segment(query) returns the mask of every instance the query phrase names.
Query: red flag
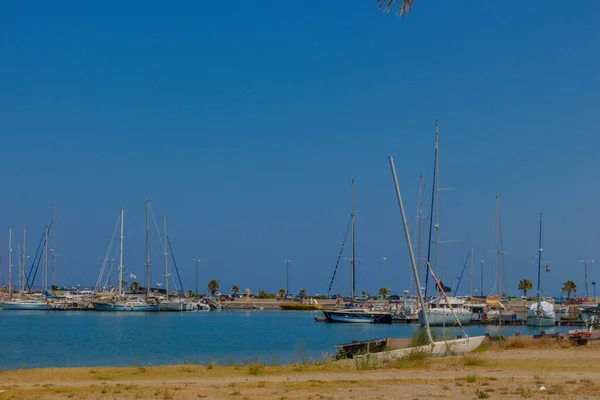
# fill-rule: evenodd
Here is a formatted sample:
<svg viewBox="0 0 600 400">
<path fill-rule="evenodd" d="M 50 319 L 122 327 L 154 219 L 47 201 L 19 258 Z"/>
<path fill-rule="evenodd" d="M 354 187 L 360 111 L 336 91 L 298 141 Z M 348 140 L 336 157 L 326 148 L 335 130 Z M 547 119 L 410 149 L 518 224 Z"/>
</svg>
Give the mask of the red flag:
<svg viewBox="0 0 600 400">
<path fill-rule="evenodd" d="M 550 269 L 548 265 L 547 265 L 545 270 L 546 272 L 550 272 Z"/>
</svg>

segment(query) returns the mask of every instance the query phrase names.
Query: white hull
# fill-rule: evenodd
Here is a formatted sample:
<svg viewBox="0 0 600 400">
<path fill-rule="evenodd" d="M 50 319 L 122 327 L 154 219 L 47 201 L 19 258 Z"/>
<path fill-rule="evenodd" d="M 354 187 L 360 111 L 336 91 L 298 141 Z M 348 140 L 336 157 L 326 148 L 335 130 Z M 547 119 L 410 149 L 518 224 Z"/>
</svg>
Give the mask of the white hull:
<svg viewBox="0 0 600 400">
<path fill-rule="evenodd" d="M 380 361 L 388 361 L 398 359 L 409 356 L 413 352 L 420 351 L 425 352 L 432 357 L 437 357 L 454 355 L 472 352 L 483 343 L 485 336 L 475 336 L 475 337 L 456 339 L 444 341 L 437 341 L 429 345 L 405 348 L 356 356 L 353 359 L 343 360 L 344 363 L 354 363 L 354 360 L 366 357 L 374 358 Z"/>
<path fill-rule="evenodd" d="M 210 311 L 210 307 L 208 305 L 201 303 L 189 303 L 176 301 L 174 302 L 161 302 L 159 305 L 159 311 L 172 312 L 181 312 L 202 311 Z"/>
<path fill-rule="evenodd" d="M 433 308 L 428 310 L 427 309 L 427 313 L 428 321 L 430 326 L 451 326 L 456 325 L 456 321 L 454 316 L 450 310 L 446 308 Z M 469 324 L 472 318 L 473 314 L 470 310 L 462 308 L 454 309 L 454 312 L 462 325 Z M 419 321 L 421 325 L 425 325 L 424 317 L 422 312 L 420 310 L 419 314 Z"/>
<path fill-rule="evenodd" d="M 5 310 L 49 310 L 53 309 L 52 305 L 44 301 L 38 302 L 27 302 L 9 301 L 0 303 L 0 307 L 1 307 Z"/>
<path fill-rule="evenodd" d="M 556 322 L 555 318 L 546 317 L 540 316 L 534 315 L 536 316 L 527 316 L 526 323 L 528 326 L 537 327 L 544 327 L 555 326 Z"/>
<path fill-rule="evenodd" d="M 158 311 L 158 305 L 152 304 L 126 303 L 108 303 L 92 302 L 92 305 L 96 311 L 102 311 L 125 312 L 154 312 Z"/>
</svg>

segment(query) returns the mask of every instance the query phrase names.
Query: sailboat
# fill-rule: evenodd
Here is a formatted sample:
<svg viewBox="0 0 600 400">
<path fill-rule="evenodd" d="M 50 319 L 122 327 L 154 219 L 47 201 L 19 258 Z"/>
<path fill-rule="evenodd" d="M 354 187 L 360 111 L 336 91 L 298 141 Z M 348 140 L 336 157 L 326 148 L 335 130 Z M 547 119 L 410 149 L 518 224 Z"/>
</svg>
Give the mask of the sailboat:
<svg viewBox="0 0 600 400">
<path fill-rule="evenodd" d="M 49 226 L 46 225 L 43 238 L 44 244 L 42 251 L 40 255 L 42 263 L 42 296 L 40 297 L 37 295 L 25 297 L 26 288 L 25 271 L 25 265 L 26 259 L 25 255 L 26 231 L 24 231 L 24 235 L 22 253 L 20 257 L 19 263 L 21 267 L 20 275 L 21 283 L 21 298 L 12 298 L 12 255 L 13 251 L 12 244 L 12 227 L 9 227 L 9 249 L 8 254 L 9 276 L 9 293 L 11 297 L 8 301 L 0 302 L 0 308 L 7 310 L 53 310 L 53 305 L 45 296 L 47 293 L 47 272 L 48 250 L 48 234 Z M 55 223 L 55 206 L 53 206 L 53 213 L 51 226 L 53 227 Z M 52 248 L 52 258 L 54 262 L 54 251 Z M 54 229 L 52 235 L 54 238 Z"/>
<path fill-rule="evenodd" d="M 163 214 L 164 244 L 163 243 L 164 251 L 164 269 L 165 299 L 159 301 L 159 311 L 169 311 L 173 312 L 180 311 L 210 311 L 210 307 L 206 304 L 198 302 L 185 302 L 183 299 L 179 298 L 170 299 L 169 286 L 169 278 L 170 276 L 168 260 L 167 226 L 166 219 L 166 214 Z"/>
<path fill-rule="evenodd" d="M 527 312 L 526 321 L 526 325 L 534 327 L 542 327 L 555 326 L 556 322 L 556 317 L 553 305 L 547 302 L 541 300 L 541 289 L 540 287 L 542 263 L 542 222 L 543 216 L 541 213 L 540 216 L 538 262 L 538 272 L 537 295 L 537 302 L 532 304 Z"/>
<path fill-rule="evenodd" d="M 386 361 L 406 357 L 417 352 L 422 352 L 430 356 L 439 356 L 452 355 L 471 352 L 481 345 L 486 336 L 469 337 L 463 329 L 464 336 L 457 339 L 434 341 L 431 334 L 430 324 L 428 318 L 428 313 L 424 313 L 423 318 L 428 344 L 423 346 L 411 347 L 401 347 L 403 342 L 395 338 L 388 338 L 358 342 L 354 342 L 343 345 L 337 345 L 338 349 L 344 352 L 350 358 L 371 357 L 380 361 Z M 421 308 L 425 308 L 425 301 L 418 274 L 408 226 L 392 157 L 388 157 L 393 179 L 400 212 L 413 275 L 417 290 L 418 298 Z M 430 271 L 433 278 L 439 288 L 443 290 L 441 283 L 432 271 Z M 458 324 L 462 328 L 457 316 L 453 314 Z M 351 363 L 350 359 L 342 362 Z M 371 351 L 375 347 L 375 351 Z"/>
<path fill-rule="evenodd" d="M 120 232 L 118 278 L 118 295 L 113 297 L 107 301 L 92 301 L 93 308 L 98 311 L 124 311 L 151 312 L 158 311 L 158 304 L 150 303 L 145 299 L 139 298 L 131 298 L 125 297 L 123 285 L 123 253 L 124 231 L 124 210 L 121 208 L 120 221 Z M 147 275 L 149 266 L 149 246 L 148 239 L 149 237 L 148 200 L 146 204 L 147 218 L 146 224 L 147 226 L 147 239 L 146 243 L 147 249 Z M 147 290 L 150 290 L 148 282 L 147 284 Z M 149 282 L 149 278 L 146 280 Z"/>
<path fill-rule="evenodd" d="M 382 306 L 362 307 L 357 307 L 354 302 L 355 290 L 355 224 L 354 195 L 354 179 L 352 179 L 352 200 L 351 223 L 351 256 L 350 260 L 351 264 L 351 271 L 350 275 L 351 285 L 351 303 L 349 307 L 339 308 L 332 310 L 322 310 L 325 317 L 328 322 L 357 323 L 392 323 L 392 313 L 386 308 Z"/>
<path fill-rule="evenodd" d="M 438 294 L 437 298 L 422 306 L 418 314 L 421 325 L 425 325 L 425 313 L 431 326 L 448 326 L 455 323 L 455 315 L 462 325 L 470 323 L 473 313 L 471 309 L 465 306 L 465 300 L 456 297 L 446 296 L 444 286 L 440 285 L 438 288 Z M 436 243 L 436 265 L 439 265 L 439 214 L 438 210 L 439 186 L 439 125 L 436 121 L 436 140 L 434 160 L 434 173 L 432 191 L 431 216 L 434 214 L 434 204 L 436 222 L 433 226 L 433 218 L 430 217 L 430 226 L 427 257 L 427 272 L 431 271 L 430 261 L 431 251 L 431 238 L 432 228 L 435 228 L 436 232 L 435 245 Z M 435 272 L 439 273 L 439 267 L 437 267 Z M 428 278 L 427 274 L 426 283 Z"/>
</svg>

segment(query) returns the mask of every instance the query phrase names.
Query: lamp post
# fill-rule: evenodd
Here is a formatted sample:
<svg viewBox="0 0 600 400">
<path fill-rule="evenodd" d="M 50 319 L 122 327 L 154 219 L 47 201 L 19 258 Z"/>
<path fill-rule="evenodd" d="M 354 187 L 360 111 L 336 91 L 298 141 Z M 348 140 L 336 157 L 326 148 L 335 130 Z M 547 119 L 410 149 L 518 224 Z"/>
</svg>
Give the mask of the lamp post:
<svg viewBox="0 0 600 400">
<path fill-rule="evenodd" d="M 595 260 L 590 261 L 582 260 L 581 259 L 580 263 L 584 264 L 585 283 L 585 294 L 586 300 L 588 297 L 588 284 L 587 269 L 587 265 L 589 261 L 590 264 L 594 263 Z"/>
<path fill-rule="evenodd" d="M 483 297 L 484 289 L 483 285 L 484 271 L 484 260 L 480 260 L 481 268 L 481 289 L 480 296 Z"/>
<path fill-rule="evenodd" d="M 593 287 L 594 297 L 594 302 L 596 301 L 596 297 L 595 290 L 596 282 L 594 281 L 592 282 L 591 283 Z"/>
<path fill-rule="evenodd" d="M 195 293 L 197 296 L 198 292 L 198 265 L 201 260 L 199 259 L 194 259 L 196 270 L 196 286 Z"/>
<path fill-rule="evenodd" d="M 382 287 L 385 287 L 385 264 L 387 260 L 387 258 L 385 257 L 381 257 L 382 267 Z"/>
<path fill-rule="evenodd" d="M 289 259 L 285 259 L 286 267 L 286 298 L 289 293 L 289 263 L 292 261 Z"/>
</svg>

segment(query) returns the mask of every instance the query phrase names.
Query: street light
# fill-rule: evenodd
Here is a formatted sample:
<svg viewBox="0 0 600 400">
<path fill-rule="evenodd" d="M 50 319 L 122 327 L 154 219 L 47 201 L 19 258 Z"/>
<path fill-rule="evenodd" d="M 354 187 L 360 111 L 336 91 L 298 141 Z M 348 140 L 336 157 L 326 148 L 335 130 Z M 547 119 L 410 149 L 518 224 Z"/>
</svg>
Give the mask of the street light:
<svg viewBox="0 0 600 400">
<path fill-rule="evenodd" d="M 591 283 L 593 287 L 594 295 L 594 302 L 596 301 L 596 297 L 595 290 L 596 282 L 594 281 L 592 282 Z"/>
<path fill-rule="evenodd" d="M 198 293 L 198 265 L 201 260 L 199 259 L 194 259 L 196 270 L 196 288 L 195 292 L 197 296 Z"/>
<path fill-rule="evenodd" d="M 286 267 L 286 298 L 289 293 L 289 263 L 292 261 L 289 259 L 285 259 Z"/>
<path fill-rule="evenodd" d="M 385 287 L 385 264 L 387 260 L 387 258 L 385 257 L 381 257 L 382 265 L 382 287 Z"/>
<path fill-rule="evenodd" d="M 582 260 L 581 259 L 580 263 L 584 264 L 585 283 L 585 294 L 586 300 L 588 297 L 588 284 L 587 269 L 587 265 L 589 261 L 590 265 L 592 262 L 593 264 L 595 260 L 590 261 Z"/>
</svg>

